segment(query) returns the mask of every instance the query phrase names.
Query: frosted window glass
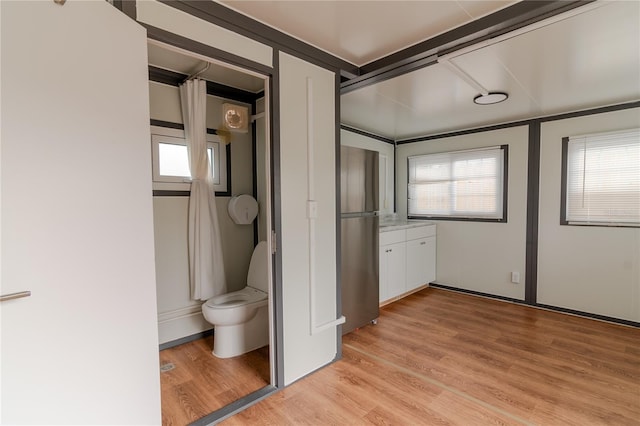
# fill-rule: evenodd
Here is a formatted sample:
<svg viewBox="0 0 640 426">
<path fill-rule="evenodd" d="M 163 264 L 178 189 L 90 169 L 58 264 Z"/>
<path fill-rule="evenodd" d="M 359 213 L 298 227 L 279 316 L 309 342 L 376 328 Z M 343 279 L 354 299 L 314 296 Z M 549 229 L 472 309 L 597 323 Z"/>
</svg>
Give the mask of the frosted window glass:
<svg viewBox="0 0 640 426">
<path fill-rule="evenodd" d="M 162 143 L 158 143 L 159 161 L 159 172 L 161 176 L 175 176 L 189 178 L 190 176 L 190 171 L 188 161 L 188 153 L 186 145 L 181 145 Z M 215 156 L 213 148 L 209 148 L 207 149 L 210 167 L 212 176 L 214 176 L 214 156 Z M 215 183 L 219 183 L 219 177 L 214 179 Z"/>
<path fill-rule="evenodd" d="M 181 145 L 162 143 L 158 143 L 159 161 L 159 174 L 165 176 L 171 176 L 190 177 L 187 146 Z"/>
</svg>

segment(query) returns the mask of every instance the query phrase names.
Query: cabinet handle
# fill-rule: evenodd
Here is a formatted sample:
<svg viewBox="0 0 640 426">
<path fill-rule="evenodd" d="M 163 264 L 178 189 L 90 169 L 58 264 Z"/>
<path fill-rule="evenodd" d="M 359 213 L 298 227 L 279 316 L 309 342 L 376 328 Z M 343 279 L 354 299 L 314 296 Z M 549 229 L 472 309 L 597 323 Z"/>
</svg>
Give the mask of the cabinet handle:
<svg viewBox="0 0 640 426">
<path fill-rule="evenodd" d="M 392 249 L 387 250 L 390 252 L 392 252 Z"/>
<path fill-rule="evenodd" d="M 423 241 L 424 242 L 420 242 L 420 245 L 424 245 L 427 243 Z"/>
</svg>

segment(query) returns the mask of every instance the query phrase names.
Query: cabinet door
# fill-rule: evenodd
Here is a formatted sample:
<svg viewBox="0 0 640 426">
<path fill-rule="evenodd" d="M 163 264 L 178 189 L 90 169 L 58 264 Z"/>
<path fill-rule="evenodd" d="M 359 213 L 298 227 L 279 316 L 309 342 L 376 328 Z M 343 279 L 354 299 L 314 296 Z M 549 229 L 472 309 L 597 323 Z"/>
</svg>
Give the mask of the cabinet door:
<svg viewBox="0 0 640 426">
<path fill-rule="evenodd" d="M 406 268 L 407 292 L 435 280 L 435 261 L 436 237 L 428 237 L 409 241 L 406 242 L 407 252 L 406 257 L 407 261 Z"/>
<path fill-rule="evenodd" d="M 387 288 L 388 290 L 387 299 L 395 297 L 402 294 L 407 291 L 406 288 L 406 246 L 404 242 L 383 246 L 387 263 Z"/>
</svg>

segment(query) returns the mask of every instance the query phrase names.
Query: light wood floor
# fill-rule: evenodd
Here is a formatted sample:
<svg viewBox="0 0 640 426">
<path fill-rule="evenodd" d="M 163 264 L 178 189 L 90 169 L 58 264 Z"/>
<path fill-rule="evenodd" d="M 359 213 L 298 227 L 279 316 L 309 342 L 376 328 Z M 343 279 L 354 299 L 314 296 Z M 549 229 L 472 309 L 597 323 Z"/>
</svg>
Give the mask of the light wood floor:
<svg viewBox="0 0 640 426">
<path fill-rule="evenodd" d="M 234 358 L 219 359 L 212 355 L 213 336 L 205 338 L 160 351 L 160 366 L 171 363 L 176 367 L 174 369 L 160 373 L 161 383 L 162 425 L 171 425 L 184 426 L 270 383 L 269 348 L 265 347 Z"/>
<path fill-rule="evenodd" d="M 364 327 L 343 337 L 343 359 L 301 380 L 225 421 L 223 425 L 343 425 L 366 424 L 430 425 L 449 424 L 465 425 L 506 424 L 573 425 L 640 425 L 640 330 L 443 290 L 429 288 L 382 308 L 378 324 Z"/>
</svg>

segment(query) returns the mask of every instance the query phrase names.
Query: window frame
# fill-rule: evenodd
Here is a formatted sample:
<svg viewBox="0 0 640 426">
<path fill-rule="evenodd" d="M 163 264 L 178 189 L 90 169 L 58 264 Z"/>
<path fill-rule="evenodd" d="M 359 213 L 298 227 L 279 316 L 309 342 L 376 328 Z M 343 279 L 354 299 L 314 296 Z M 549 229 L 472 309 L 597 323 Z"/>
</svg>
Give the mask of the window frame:
<svg viewBox="0 0 640 426">
<path fill-rule="evenodd" d="M 459 150 L 442 151 L 415 155 L 407 157 L 407 219 L 428 220 L 461 221 L 472 222 L 503 223 L 508 223 L 508 181 L 509 147 L 507 144 L 496 146 L 491 146 L 481 147 Z M 474 216 L 423 215 L 413 214 L 410 213 L 409 199 L 410 169 L 409 162 L 411 158 L 426 156 L 431 155 L 448 154 L 486 150 L 498 147 L 502 152 L 503 159 L 502 166 L 502 212 L 500 218 L 490 218 Z"/>
<path fill-rule="evenodd" d="M 568 193 L 569 151 L 569 142 L 571 138 L 575 138 L 613 134 L 627 131 L 636 130 L 634 129 L 621 130 L 606 132 L 595 133 L 587 135 L 579 135 L 563 137 L 561 151 L 561 185 L 560 220 L 560 225 L 571 226 L 603 227 L 608 228 L 640 228 L 640 223 L 635 223 L 596 221 L 589 222 L 568 220 L 567 215 L 567 209 L 568 205 L 567 201 Z"/>
<path fill-rule="evenodd" d="M 159 175 L 159 143 L 166 143 L 186 146 L 185 134 L 184 129 L 151 125 L 151 132 L 152 168 L 153 191 L 190 191 L 191 185 L 191 178 L 187 177 L 163 175 Z M 214 188 L 216 196 L 231 196 L 231 165 L 230 144 L 225 145 L 224 140 L 215 134 L 215 130 L 207 129 L 207 147 L 214 149 L 214 160 L 217 166 L 217 173 L 214 165 Z"/>
</svg>

